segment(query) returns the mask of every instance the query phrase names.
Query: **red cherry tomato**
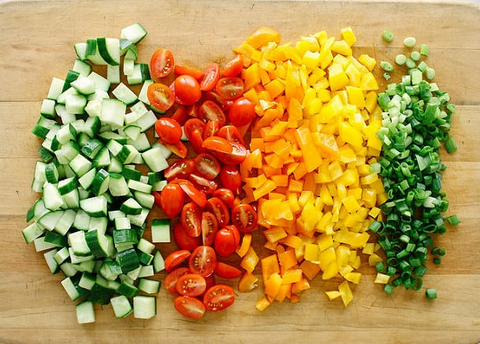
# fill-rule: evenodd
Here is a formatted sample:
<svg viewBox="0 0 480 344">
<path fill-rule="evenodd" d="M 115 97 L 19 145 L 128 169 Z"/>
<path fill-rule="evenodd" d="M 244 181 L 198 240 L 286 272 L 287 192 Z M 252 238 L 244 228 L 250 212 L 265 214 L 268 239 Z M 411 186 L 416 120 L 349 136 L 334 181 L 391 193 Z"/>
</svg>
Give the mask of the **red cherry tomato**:
<svg viewBox="0 0 480 344">
<path fill-rule="evenodd" d="M 214 197 L 209 198 L 205 207 L 206 210 L 214 214 L 217 220 L 219 227 L 223 227 L 227 225 L 230 221 L 230 214 L 226 204 L 218 197 L 212 196 Z M 232 196 L 232 201 L 233 199 L 233 194 Z"/>
<path fill-rule="evenodd" d="M 206 138 L 203 143 L 202 147 L 212 152 L 217 153 L 222 153 L 228 155 L 232 153 L 233 149 L 232 144 L 225 139 L 221 137 L 217 136 L 213 136 Z"/>
<path fill-rule="evenodd" d="M 228 100 L 223 98 L 217 93 L 213 91 L 209 91 L 211 92 L 205 92 L 205 99 L 210 100 L 211 100 L 217 103 L 223 111 L 228 111 L 230 107 L 233 103 L 233 100 Z"/>
<path fill-rule="evenodd" d="M 215 269 L 217 263 L 217 259 L 216 254 L 213 248 L 209 246 L 202 245 L 196 248 L 192 253 L 189 260 L 189 267 L 192 272 L 200 275 L 204 277 L 207 277 L 213 273 Z"/>
<path fill-rule="evenodd" d="M 236 127 L 232 125 L 226 125 L 222 127 L 221 127 L 217 134 L 217 136 L 219 136 L 228 140 L 226 141 L 239 143 L 245 146 L 243 137 L 240 133 L 237 127 Z"/>
<path fill-rule="evenodd" d="M 185 134 L 187 138 L 191 143 L 193 150 L 198 154 L 204 151 L 203 144 L 203 133 L 205 129 L 205 123 L 197 118 L 189 118 L 185 123 L 184 128 Z"/>
<path fill-rule="evenodd" d="M 219 127 L 225 126 L 226 122 L 226 116 L 221 108 L 218 104 L 211 100 L 205 100 L 200 106 L 198 110 L 199 118 L 206 122 L 211 121 L 215 121 L 219 122 Z"/>
<path fill-rule="evenodd" d="M 215 156 L 223 163 L 229 165 L 237 165 L 244 161 L 248 155 L 248 151 L 246 149 L 242 144 L 234 142 L 230 142 L 232 149 L 231 153 L 228 154 L 224 152 L 216 151 L 215 152 Z"/>
<path fill-rule="evenodd" d="M 255 116 L 255 105 L 251 101 L 244 97 L 242 97 L 235 100 L 231 106 L 229 110 L 229 118 L 232 124 L 239 127 L 246 125 L 252 122 Z"/>
<path fill-rule="evenodd" d="M 238 229 L 234 226 L 229 226 L 219 230 L 216 234 L 214 243 L 214 247 L 217 254 L 222 257 L 228 257 L 235 252 L 239 244 L 240 236 Z"/>
<path fill-rule="evenodd" d="M 207 153 L 203 153 L 198 155 L 194 158 L 195 168 L 197 173 L 202 176 L 208 179 L 212 180 L 216 178 L 219 174 L 221 170 L 220 164 L 217 159 L 211 154 Z"/>
<path fill-rule="evenodd" d="M 203 134 L 203 139 L 205 139 L 211 136 L 215 136 L 219 130 L 220 128 L 220 123 L 217 121 L 208 121 L 205 126 L 205 128 Z"/>
<path fill-rule="evenodd" d="M 235 278 L 239 277 L 242 273 L 243 272 L 239 269 L 231 265 L 221 262 L 217 262 L 217 264 L 216 268 L 214 272 L 217 276 L 224 278 L 229 278 L 227 279 Z"/>
<path fill-rule="evenodd" d="M 215 180 L 210 180 L 200 175 L 193 173 L 189 176 L 188 180 L 195 186 L 195 188 L 203 193 L 208 194 L 212 194 L 218 187 L 218 182 Z"/>
<path fill-rule="evenodd" d="M 183 262 L 190 256 L 190 251 L 186 250 L 178 250 L 171 253 L 166 257 L 164 262 L 165 264 L 165 269 L 169 272 L 170 272 L 177 267 Z"/>
<path fill-rule="evenodd" d="M 185 200 L 185 196 L 183 191 L 178 184 L 169 184 L 164 187 L 160 193 L 160 200 L 159 205 L 163 211 L 169 218 L 173 218 L 180 214 L 184 204 Z"/>
<path fill-rule="evenodd" d="M 176 288 L 177 292 L 181 295 L 194 297 L 201 295 L 205 292 L 206 288 L 206 282 L 205 278 L 197 274 L 190 273 L 180 276 L 177 281 Z"/>
<path fill-rule="evenodd" d="M 178 183 L 187 196 L 202 209 L 205 205 L 207 200 L 206 195 L 204 194 L 193 185 L 193 183 L 187 180 L 183 179 L 178 179 L 171 182 L 174 183 Z"/>
<path fill-rule="evenodd" d="M 177 293 L 176 286 L 179 277 L 188 273 L 189 273 L 189 269 L 186 267 L 178 267 L 170 272 L 165 278 L 164 283 L 163 283 L 167 291 L 171 293 Z"/>
<path fill-rule="evenodd" d="M 158 142 L 163 145 L 169 150 L 176 155 L 181 158 L 185 158 L 188 153 L 188 149 L 182 141 L 179 141 L 175 143 L 168 143 L 160 138 L 159 137 Z"/>
<path fill-rule="evenodd" d="M 160 117 L 155 124 L 155 130 L 159 137 L 165 142 L 173 144 L 177 143 L 181 138 L 183 133 L 179 123 L 175 120 L 169 117 Z"/>
<path fill-rule="evenodd" d="M 226 165 L 224 166 L 223 166 L 220 172 L 220 179 L 223 186 L 231 190 L 236 192 L 241 186 L 242 180 L 239 169 L 236 165 Z"/>
<path fill-rule="evenodd" d="M 201 233 L 201 209 L 197 204 L 193 202 L 189 202 L 183 206 L 181 213 L 180 221 L 182 224 L 187 234 L 192 237 L 199 237 Z"/>
<path fill-rule="evenodd" d="M 218 94 L 223 98 L 227 100 L 233 100 L 241 97 L 244 91 L 244 84 L 242 79 L 238 77 L 224 77 L 220 78 L 216 85 L 215 89 Z"/>
<path fill-rule="evenodd" d="M 215 239 L 215 236 L 218 230 L 218 223 L 216 218 L 215 215 L 205 210 L 202 214 L 202 237 L 203 245 L 210 246 L 212 245 Z"/>
<path fill-rule="evenodd" d="M 201 79 L 203 77 L 204 73 L 193 68 L 182 65 L 175 64 L 174 70 L 177 75 L 188 75 L 194 77 L 197 81 Z"/>
<path fill-rule="evenodd" d="M 177 311 L 184 316 L 193 319 L 198 319 L 204 316 L 205 310 L 205 305 L 201 301 L 194 297 L 184 296 L 179 296 L 174 299 L 174 306 Z"/>
<path fill-rule="evenodd" d="M 174 237 L 176 243 L 180 249 L 184 249 L 189 251 L 193 251 L 194 249 L 202 244 L 201 238 L 199 237 L 192 237 L 188 235 L 182 223 L 177 223 L 174 227 L 173 231 Z"/>
<path fill-rule="evenodd" d="M 210 288 L 205 292 L 203 302 L 207 310 L 212 311 L 219 311 L 223 310 L 227 308 L 233 304 L 235 300 L 235 294 L 233 288 L 227 285 L 218 284 Z"/>
<path fill-rule="evenodd" d="M 152 55 L 149 66 L 150 67 L 150 71 L 153 76 L 157 78 L 162 78 L 167 76 L 171 73 L 174 68 L 174 58 L 172 52 L 168 49 L 158 48 Z"/>
<path fill-rule="evenodd" d="M 216 284 L 216 281 L 215 274 L 211 274 L 210 276 L 205 277 L 206 283 L 206 290 L 210 289 L 210 288 Z M 203 298 L 203 294 L 201 297 Z"/>
<path fill-rule="evenodd" d="M 235 206 L 232 210 L 232 222 L 240 231 L 245 233 L 250 232 L 256 229 L 258 220 L 258 216 L 255 210 L 250 204 L 246 203 L 242 203 Z"/>
<path fill-rule="evenodd" d="M 189 75 L 180 75 L 175 79 L 174 84 L 175 96 L 178 102 L 183 105 L 192 105 L 200 99 L 202 95 L 202 91 L 200 90 L 200 86 L 195 78 Z"/>
<path fill-rule="evenodd" d="M 200 87 L 202 91 L 209 91 L 213 90 L 220 77 L 219 65 L 216 63 L 211 63 L 206 69 L 204 73 L 203 77 L 200 82 Z"/>
<path fill-rule="evenodd" d="M 229 77 L 237 76 L 242 72 L 243 66 L 243 62 L 242 58 L 240 54 L 237 54 L 235 57 L 226 64 L 223 71 L 222 70 L 222 75 Z"/>
<path fill-rule="evenodd" d="M 185 158 L 177 160 L 171 164 L 168 168 L 164 170 L 164 177 L 169 181 L 176 179 L 186 179 L 195 169 L 195 165 L 192 159 Z"/>
<path fill-rule="evenodd" d="M 234 203 L 235 197 L 233 191 L 227 188 L 219 188 L 213 192 L 212 196 L 217 197 L 221 200 L 222 200 L 225 205 L 230 208 L 232 208 Z"/>
<path fill-rule="evenodd" d="M 153 110 L 161 113 L 165 113 L 169 109 L 171 108 L 175 101 L 174 95 L 170 88 L 165 85 L 161 83 L 153 83 L 148 86 L 147 93 L 147 97 Z"/>
<path fill-rule="evenodd" d="M 182 106 L 178 106 L 174 113 L 172 114 L 171 118 L 177 121 L 178 124 L 182 126 L 184 125 L 187 119 L 187 112 L 186 107 Z"/>
</svg>

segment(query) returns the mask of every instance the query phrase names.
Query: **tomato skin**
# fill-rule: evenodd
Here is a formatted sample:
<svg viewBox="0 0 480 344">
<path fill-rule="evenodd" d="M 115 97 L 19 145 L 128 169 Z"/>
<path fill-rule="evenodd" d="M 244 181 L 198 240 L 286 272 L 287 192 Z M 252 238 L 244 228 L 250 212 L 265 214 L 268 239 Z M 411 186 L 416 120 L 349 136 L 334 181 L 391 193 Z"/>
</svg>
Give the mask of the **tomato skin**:
<svg viewBox="0 0 480 344">
<path fill-rule="evenodd" d="M 215 180 L 210 180 L 198 174 L 194 173 L 193 173 L 189 176 L 188 180 L 193 184 L 196 189 L 205 194 L 209 195 L 213 193 L 218 187 L 218 182 L 214 179 Z"/>
<path fill-rule="evenodd" d="M 215 179 L 219 174 L 221 170 L 220 164 L 217 159 L 211 154 L 207 153 L 203 153 L 198 155 L 194 159 L 194 163 L 196 171 L 199 175 L 211 180 Z"/>
<path fill-rule="evenodd" d="M 159 204 L 164 213 L 171 219 L 177 216 L 181 211 L 185 201 L 185 197 L 183 191 L 179 185 L 169 183 L 164 187 L 160 193 L 160 200 Z"/>
<path fill-rule="evenodd" d="M 198 110 L 199 118 L 203 120 L 205 123 L 209 121 L 219 121 L 219 127 L 225 126 L 226 122 L 226 118 L 225 114 L 221 108 L 218 104 L 211 100 L 205 100 L 200 106 Z"/>
<path fill-rule="evenodd" d="M 182 126 L 184 125 L 187 119 L 187 109 L 183 106 L 178 106 L 174 113 L 172 114 L 171 118 L 173 119 Z"/>
<path fill-rule="evenodd" d="M 177 180 L 172 181 L 172 183 L 178 183 L 187 196 L 195 203 L 202 209 L 205 205 L 207 201 L 206 195 L 196 188 L 193 183 L 188 180 L 181 179 L 177 179 Z"/>
<path fill-rule="evenodd" d="M 165 268 L 167 272 L 171 272 L 173 270 L 177 267 L 188 258 L 190 257 L 190 251 L 186 250 L 176 250 L 169 254 L 165 259 Z"/>
<path fill-rule="evenodd" d="M 185 122 L 184 129 L 186 135 L 188 139 L 191 143 L 192 147 L 197 154 L 201 154 L 204 150 L 203 145 L 203 133 L 205 129 L 205 123 L 197 118 L 190 118 Z"/>
<path fill-rule="evenodd" d="M 208 277 L 214 272 L 217 262 L 217 258 L 216 253 L 212 247 L 204 245 L 198 247 L 194 250 L 190 256 L 189 261 L 189 267 L 192 272 L 200 275 L 204 277 Z"/>
<path fill-rule="evenodd" d="M 204 314 L 206 309 L 204 304 L 199 300 L 194 297 L 184 296 L 179 296 L 174 299 L 174 306 L 177 311 L 184 316 L 193 319 L 197 319 L 202 318 Z"/>
<path fill-rule="evenodd" d="M 175 64 L 174 70 L 176 75 L 187 75 L 191 76 L 197 80 L 197 81 L 201 79 L 203 77 L 204 73 L 193 68 L 187 66 Z"/>
<path fill-rule="evenodd" d="M 219 151 L 215 151 L 215 156 L 223 163 L 229 165 L 237 165 L 244 161 L 248 155 L 248 151 L 246 150 L 245 146 L 239 143 L 234 142 L 230 142 L 230 143 L 232 150 L 230 153 L 227 153 Z"/>
<path fill-rule="evenodd" d="M 188 149 L 182 141 L 179 141 L 175 143 L 168 143 L 160 138 L 159 137 L 158 142 L 163 145 L 169 150 L 179 157 L 181 158 L 185 158 L 188 153 Z"/>
<path fill-rule="evenodd" d="M 221 200 L 222 200 L 225 205 L 230 208 L 232 208 L 235 200 L 235 196 L 232 190 L 231 190 L 227 188 L 219 188 L 213 192 L 212 196 L 217 197 Z M 208 202 L 207 205 L 208 207 Z"/>
<path fill-rule="evenodd" d="M 219 65 L 214 62 L 207 66 L 205 70 L 203 77 L 200 82 L 200 89 L 203 91 L 209 91 L 213 90 L 220 77 L 220 72 Z"/>
<path fill-rule="evenodd" d="M 240 97 L 234 101 L 229 110 L 229 118 L 232 124 L 239 127 L 246 125 L 252 122 L 255 116 L 255 105 L 251 101 L 244 97 Z"/>
<path fill-rule="evenodd" d="M 221 127 L 217 134 L 219 136 L 226 139 L 227 141 L 231 142 L 238 143 L 244 146 L 244 140 L 237 127 L 236 127 L 232 125 L 226 125 L 222 127 Z"/>
<path fill-rule="evenodd" d="M 170 272 L 165 278 L 163 283 L 166 289 L 169 293 L 177 293 L 176 286 L 179 277 L 181 276 L 189 273 L 189 269 L 186 267 L 178 267 Z"/>
<path fill-rule="evenodd" d="M 224 278 L 229 278 L 227 279 L 235 278 L 239 277 L 242 273 L 243 272 L 239 269 L 231 265 L 221 262 L 217 262 L 217 265 L 214 273 L 218 276 Z"/>
<path fill-rule="evenodd" d="M 198 101 L 202 97 L 202 92 L 198 83 L 196 79 L 189 75 L 180 75 L 175 79 L 174 84 L 175 96 L 178 102 L 183 105 L 192 105 Z"/>
<path fill-rule="evenodd" d="M 229 77 L 237 76 L 242 72 L 243 66 L 243 62 L 242 58 L 240 54 L 237 54 L 235 57 L 226 64 L 222 72 L 222 75 Z"/>
<path fill-rule="evenodd" d="M 250 204 L 246 203 L 241 203 L 237 205 L 232 209 L 232 223 L 237 227 L 239 231 L 246 233 L 253 231 L 257 228 L 258 216 L 255 210 Z"/>
<path fill-rule="evenodd" d="M 205 292 L 203 302 L 205 306 L 206 310 L 213 311 L 219 311 L 223 310 L 227 308 L 233 304 L 235 300 L 235 294 L 233 288 L 227 285 L 219 284 L 210 288 Z"/>
<path fill-rule="evenodd" d="M 169 117 L 160 117 L 155 124 L 155 130 L 159 137 L 165 142 L 173 144 L 179 142 L 182 136 L 182 129 L 177 121 Z"/>
<path fill-rule="evenodd" d="M 216 85 L 215 89 L 218 94 L 224 99 L 229 100 L 234 100 L 242 96 L 244 89 L 244 84 L 242 79 L 238 77 L 224 77 L 219 79 Z"/>
<path fill-rule="evenodd" d="M 227 225 L 230 221 L 230 214 L 228 209 L 225 203 L 218 197 L 213 196 L 207 200 L 207 203 L 205 209 L 215 215 L 216 218 L 218 223 L 219 227 L 223 227 Z"/>
<path fill-rule="evenodd" d="M 181 212 L 180 222 L 182 223 L 187 234 L 191 237 L 199 237 L 201 233 L 201 209 L 197 204 L 193 202 L 188 202 L 190 203 L 185 204 Z"/>
<path fill-rule="evenodd" d="M 215 238 L 218 231 L 218 222 L 214 214 L 211 213 L 205 210 L 202 214 L 202 237 L 203 245 L 210 246 L 214 243 Z"/>
<path fill-rule="evenodd" d="M 213 136 L 206 138 L 203 143 L 202 147 L 212 152 L 217 153 L 222 153 L 228 155 L 232 153 L 233 149 L 233 148 L 230 142 L 223 138 L 218 136 Z"/>
<path fill-rule="evenodd" d="M 176 288 L 177 292 L 181 295 L 193 297 L 201 295 L 205 292 L 206 288 L 206 282 L 205 278 L 197 274 L 190 273 L 180 276 L 177 281 Z"/>
<path fill-rule="evenodd" d="M 233 100 L 228 100 L 223 98 L 217 93 L 213 91 L 209 91 L 211 92 L 205 92 L 205 99 L 207 100 L 211 100 L 217 103 L 223 111 L 228 111 L 232 104 L 233 104 Z"/>
<path fill-rule="evenodd" d="M 227 165 L 223 166 L 220 172 L 220 179 L 223 186 L 235 192 L 241 187 L 242 180 L 239 169 L 236 165 Z"/>
<path fill-rule="evenodd" d="M 194 249 L 202 244 L 201 238 L 199 237 L 192 237 L 187 234 L 185 229 L 182 223 L 177 223 L 174 227 L 174 228 L 173 232 L 175 241 L 179 248 L 184 250 L 193 251 Z"/>
<path fill-rule="evenodd" d="M 147 97 L 153 110 L 157 112 L 164 113 L 172 107 L 175 102 L 174 94 L 170 88 L 165 85 L 161 83 L 153 83 L 148 86 L 147 93 Z"/>
<path fill-rule="evenodd" d="M 174 58 L 173 54 L 169 49 L 159 48 L 152 54 L 149 65 L 151 74 L 157 78 L 163 78 L 169 75 L 174 69 Z"/>
<path fill-rule="evenodd" d="M 234 253 L 238 246 L 239 242 L 240 235 L 238 229 L 234 226 L 230 226 L 221 229 L 218 231 L 215 237 L 214 247 L 217 254 L 220 256 L 225 258 L 229 256 Z"/>
<path fill-rule="evenodd" d="M 164 170 L 164 177 L 168 180 L 166 181 L 171 181 L 175 179 L 185 179 L 195 170 L 195 166 L 193 160 L 185 158 L 174 161 L 168 168 Z"/>
<path fill-rule="evenodd" d="M 208 121 L 205 126 L 205 128 L 203 134 L 203 138 L 204 140 L 209 137 L 214 136 L 217 134 L 220 129 L 220 123 L 217 121 Z"/>
</svg>

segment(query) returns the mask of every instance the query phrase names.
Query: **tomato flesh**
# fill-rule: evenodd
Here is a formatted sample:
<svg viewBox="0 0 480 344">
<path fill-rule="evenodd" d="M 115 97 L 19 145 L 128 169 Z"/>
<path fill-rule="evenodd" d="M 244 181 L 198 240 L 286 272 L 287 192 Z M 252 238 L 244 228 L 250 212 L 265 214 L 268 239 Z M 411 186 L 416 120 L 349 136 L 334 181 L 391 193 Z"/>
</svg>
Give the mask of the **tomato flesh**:
<svg viewBox="0 0 480 344">
<path fill-rule="evenodd" d="M 211 121 L 215 121 L 219 122 L 219 126 L 221 127 L 226 124 L 226 117 L 223 111 L 219 105 L 213 101 L 207 100 L 200 105 L 199 110 L 199 117 L 205 122 Z"/>
<path fill-rule="evenodd" d="M 190 203 L 185 204 L 183 208 L 182 208 L 180 221 L 184 227 L 187 234 L 191 237 L 199 237 L 201 233 L 201 209 L 197 204 L 193 202 L 188 202 Z"/>
<path fill-rule="evenodd" d="M 205 292 L 206 288 L 206 282 L 205 278 L 197 274 L 188 273 L 179 277 L 176 284 L 176 288 L 177 292 L 181 295 L 194 297 L 201 295 Z"/>
<path fill-rule="evenodd" d="M 221 170 L 221 167 L 219 163 L 217 158 L 216 158 L 211 154 L 207 153 L 203 153 L 198 155 L 194 158 L 194 162 L 195 168 L 198 174 L 210 180 L 215 179 L 219 174 Z"/>
<path fill-rule="evenodd" d="M 204 314 L 206 309 L 204 304 L 199 300 L 193 297 L 185 296 L 179 296 L 174 299 L 174 306 L 177 311 L 181 314 L 189 318 L 193 319 L 197 319 L 202 318 Z"/>
<path fill-rule="evenodd" d="M 178 250 L 169 254 L 165 259 L 165 269 L 169 272 L 176 268 L 177 267 L 190 256 L 190 252 L 187 250 Z"/>
<path fill-rule="evenodd" d="M 233 100 L 238 98 L 243 95 L 244 89 L 244 84 L 242 79 L 238 77 L 224 77 L 220 78 L 216 85 L 215 89 L 218 94 L 224 99 L 229 100 Z"/>
<path fill-rule="evenodd" d="M 189 273 L 189 269 L 186 267 L 178 267 L 170 272 L 165 278 L 164 282 L 163 283 L 167 291 L 171 293 L 177 293 L 176 285 L 179 277 L 188 273 Z"/>
<path fill-rule="evenodd" d="M 195 169 L 194 162 L 190 159 L 185 158 L 177 160 L 171 164 L 168 168 L 164 170 L 164 177 L 169 181 L 176 179 L 186 179 Z"/>
<path fill-rule="evenodd" d="M 169 49 L 159 48 L 152 55 L 149 66 L 151 74 L 157 78 L 163 78 L 167 76 L 171 73 L 174 68 L 174 58 L 173 54 Z"/>
<path fill-rule="evenodd" d="M 210 91 L 214 89 L 217 82 L 218 82 L 220 75 L 219 65 L 216 63 L 211 63 L 206 69 L 204 73 L 204 75 L 200 82 L 200 87 L 202 91 Z"/>
<path fill-rule="evenodd" d="M 243 67 L 243 60 L 240 54 L 237 54 L 235 57 L 226 64 L 221 74 L 227 77 L 231 77 L 239 75 L 242 71 Z"/>
<path fill-rule="evenodd" d="M 232 221 L 235 226 L 241 231 L 245 233 L 253 231 L 257 226 L 258 216 L 255 210 L 250 204 L 246 203 L 242 203 L 235 206 L 232 211 Z"/>
<path fill-rule="evenodd" d="M 189 267 L 191 271 L 200 275 L 206 277 L 210 276 L 214 271 L 217 263 L 217 259 L 216 254 L 213 248 L 209 246 L 203 245 L 196 248 L 192 253 L 189 259 Z"/>
<path fill-rule="evenodd" d="M 230 221 L 230 214 L 228 208 L 227 210 L 227 206 L 221 198 L 213 196 L 207 200 L 207 203 L 205 209 L 215 215 L 216 219 L 218 223 L 219 227 L 223 227 L 227 225 Z"/>
<path fill-rule="evenodd" d="M 147 97 L 149 101 L 152 108 L 156 111 L 161 113 L 165 112 L 172 107 L 175 102 L 175 98 L 171 89 L 165 85 L 161 83 L 153 83 L 148 86 L 147 93 Z"/>
<path fill-rule="evenodd" d="M 203 245 L 210 246 L 213 244 L 218 230 L 218 223 L 216 218 L 214 214 L 210 213 L 211 212 L 204 211 L 202 214 L 202 237 Z"/>
<path fill-rule="evenodd" d="M 204 297 L 203 302 L 205 306 L 206 310 L 213 311 L 220 311 L 225 309 L 232 305 L 235 301 L 235 297 L 233 288 L 227 285 L 220 284 L 212 287 L 208 289 L 205 293 Z"/>
</svg>

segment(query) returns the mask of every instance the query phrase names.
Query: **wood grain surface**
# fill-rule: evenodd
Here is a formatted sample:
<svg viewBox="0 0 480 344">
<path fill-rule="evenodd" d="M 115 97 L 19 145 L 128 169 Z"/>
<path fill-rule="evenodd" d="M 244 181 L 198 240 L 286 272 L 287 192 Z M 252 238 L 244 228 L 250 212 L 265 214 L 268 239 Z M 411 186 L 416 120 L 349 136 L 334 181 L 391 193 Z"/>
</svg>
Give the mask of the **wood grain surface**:
<svg viewBox="0 0 480 344">
<path fill-rule="evenodd" d="M 459 3 L 353 1 L 167 1 L 41 1 L 0 2 L 0 343 L 230 343 L 387 343 L 478 343 L 480 339 L 480 151 L 480 99 L 478 95 L 480 74 L 480 10 L 478 6 Z M 289 42 L 324 29 L 338 37 L 342 27 L 352 27 L 357 37 L 354 56 L 367 53 L 379 60 L 390 59 L 403 50 L 401 37 L 412 36 L 431 47 L 428 62 L 437 72 L 436 81 L 442 90 L 448 91 L 458 110 L 453 120 L 451 132 L 458 145 L 458 153 L 442 156 L 448 168 L 444 175 L 444 189 L 450 202 L 449 213 L 457 213 L 463 222 L 437 239 L 447 252 L 440 266 L 431 266 L 423 286 L 436 288 L 440 297 L 432 302 L 426 301 L 423 292 L 405 291 L 399 288 L 389 296 L 373 283 L 375 272 L 364 263 L 362 282 L 354 289 L 354 299 L 347 309 L 339 301 L 329 302 L 324 293 L 337 284 L 316 278 L 311 289 L 304 292 L 299 303 L 275 303 L 262 313 L 253 306 L 262 294 L 261 288 L 249 294 L 238 294 L 236 302 L 228 311 L 207 315 L 197 322 L 181 317 L 173 308 L 172 297 L 162 288 L 158 296 L 158 316 L 145 322 L 131 317 L 115 320 L 111 306 L 96 307 L 96 324 L 77 325 L 74 305 L 60 285 L 61 274 L 51 275 L 41 254 L 35 252 L 33 245 L 26 245 L 21 235 L 27 210 L 38 197 L 30 188 L 39 141 L 30 133 L 39 115 L 41 100 L 46 97 L 52 77 L 63 78 L 75 59 L 73 43 L 106 35 L 118 38 L 121 28 L 140 21 L 149 33 L 139 46 L 139 59 L 146 62 L 155 49 L 161 46 L 171 48 L 179 62 L 203 69 L 211 61 L 223 62 L 233 56 L 232 49 L 259 26 L 270 26 L 282 33 L 282 42 Z M 381 33 L 387 27 L 396 34 L 396 39 L 388 45 L 381 40 Z M 164 254 L 174 249 L 173 245 L 158 245 Z M 387 84 L 379 77 L 380 88 Z M 155 277 L 163 281 L 164 274 Z"/>
</svg>

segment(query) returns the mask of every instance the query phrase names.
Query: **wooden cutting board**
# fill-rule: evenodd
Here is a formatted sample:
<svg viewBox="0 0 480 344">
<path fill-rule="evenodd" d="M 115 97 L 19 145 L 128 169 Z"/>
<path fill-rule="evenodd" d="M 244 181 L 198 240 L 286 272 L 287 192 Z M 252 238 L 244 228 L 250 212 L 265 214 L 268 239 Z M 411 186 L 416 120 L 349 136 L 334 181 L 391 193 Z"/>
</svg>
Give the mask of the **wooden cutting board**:
<svg viewBox="0 0 480 344">
<path fill-rule="evenodd" d="M 0 2 L 0 328 L 0 343 L 213 343 L 311 343 L 315 342 L 400 343 L 476 343 L 480 341 L 480 187 L 480 141 L 478 133 L 480 126 L 480 99 L 478 92 L 480 73 L 480 8 L 470 4 L 433 2 L 311 1 L 128 1 L 59 1 Z M 41 100 L 46 96 L 52 77 L 63 78 L 74 61 L 73 43 L 101 36 L 119 37 L 121 28 L 140 21 L 150 33 L 139 46 L 140 60 L 146 62 L 157 47 L 169 47 L 179 62 L 203 69 L 209 61 L 225 61 L 234 55 L 230 51 L 259 26 L 270 26 L 281 32 L 283 43 L 324 29 L 338 37 L 341 28 L 351 26 L 357 35 L 354 56 L 367 53 L 379 60 L 391 59 L 402 50 L 402 37 L 415 36 L 419 42 L 429 44 L 431 53 L 428 62 L 437 72 L 436 81 L 442 90 L 447 90 L 459 110 L 453 121 L 452 133 L 459 147 L 457 154 L 442 156 L 448 168 L 444 176 L 444 189 L 450 201 L 449 213 L 459 215 L 463 223 L 438 238 L 438 244 L 448 251 L 440 266 L 431 265 L 423 286 L 436 288 L 440 297 L 432 302 L 426 300 L 423 292 L 397 290 L 389 297 L 373 282 L 375 272 L 365 264 L 361 283 L 354 289 L 354 301 L 345 309 L 339 301 L 329 302 L 324 293 L 335 285 L 317 278 L 298 304 L 276 302 L 263 313 L 253 307 L 262 294 L 261 288 L 249 294 L 238 294 L 236 302 L 228 311 L 208 315 L 198 321 L 191 321 L 176 314 L 171 297 L 162 289 L 158 296 L 158 316 L 145 322 L 131 317 L 115 320 L 111 306 L 98 307 L 96 324 L 77 325 L 74 305 L 60 285 L 61 274 L 51 276 L 41 254 L 35 252 L 33 245 L 25 245 L 20 232 L 25 226 L 25 212 L 38 197 L 30 188 L 39 142 L 30 132 L 38 117 Z M 397 37 L 388 47 L 381 39 L 381 31 L 390 28 Z M 172 245 L 159 247 L 167 253 Z M 386 87 L 385 81 L 379 78 L 380 87 Z"/>
</svg>

